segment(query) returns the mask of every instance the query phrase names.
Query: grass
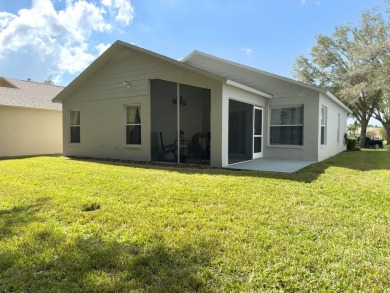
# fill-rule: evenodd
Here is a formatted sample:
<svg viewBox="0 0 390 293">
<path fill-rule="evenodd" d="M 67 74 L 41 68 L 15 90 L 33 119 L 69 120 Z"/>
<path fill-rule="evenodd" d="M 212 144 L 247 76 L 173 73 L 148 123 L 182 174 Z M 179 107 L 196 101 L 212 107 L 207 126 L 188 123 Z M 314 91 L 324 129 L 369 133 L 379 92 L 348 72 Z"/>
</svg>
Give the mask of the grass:
<svg viewBox="0 0 390 293">
<path fill-rule="evenodd" d="M 280 174 L 212 169 L 202 170 L 76 160 L 59 157 L 40 157 L 0 160 L 0 292 L 178 292 L 345 291 L 390 292 L 390 152 L 386 150 L 364 150 L 359 152 L 347 152 L 293 174 Z"/>
</svg>

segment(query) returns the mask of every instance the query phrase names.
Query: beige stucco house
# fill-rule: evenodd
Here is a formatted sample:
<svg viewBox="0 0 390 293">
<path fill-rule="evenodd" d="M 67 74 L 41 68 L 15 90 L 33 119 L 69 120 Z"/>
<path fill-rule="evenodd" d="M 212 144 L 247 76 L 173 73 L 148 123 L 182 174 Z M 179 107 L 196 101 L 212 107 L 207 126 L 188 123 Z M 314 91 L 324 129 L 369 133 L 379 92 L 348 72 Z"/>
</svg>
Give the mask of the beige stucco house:
<svg viewBox="0 0 390 293">
<path fill-rule="evenodd" d="M 1 131 L 0 140 L 0 157 L 10 157 L 62 153 L 62 116 L 61 105 L 53 103 L 51 101 L 63 88 L 58 86 L 54 86 L 30 81 L 24 81 L 10 78 L 0 77 L 0 127 Z"/>
<path fill-rule="evenodd" d="M 181 61 L 174 60 L 150 51 L 123 42 L 117 41 L 82 73 L 53 100 L 63 104 L 63 126 L 64 156 L 75 156 L 147 161 L 164 161 L 209 164 L 213 166 L 228 167 L 241 162 L 262 159 L 303 160 L 313 162 L 323 160 L 345 150 L 344 137 L 349 109 L 330 93 L 318 88 L 276 75 L 195 51 Z"/>
</svg>

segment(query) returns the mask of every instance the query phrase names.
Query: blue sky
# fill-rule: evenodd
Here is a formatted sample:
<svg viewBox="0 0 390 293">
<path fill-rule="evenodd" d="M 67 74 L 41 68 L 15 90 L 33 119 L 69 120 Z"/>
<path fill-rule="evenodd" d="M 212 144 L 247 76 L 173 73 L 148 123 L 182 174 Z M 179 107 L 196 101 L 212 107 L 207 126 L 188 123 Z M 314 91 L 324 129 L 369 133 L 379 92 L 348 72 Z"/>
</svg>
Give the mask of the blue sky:
<svg viewBox="0 0 390 293">
<path fill-rule="evenodd" d="M 288 77 L 292 77 L 292 67 L 296 58 L 302 54 L 308 54 L 310 49 L 315 43 L 315 35 L 320 33 L 330 35 L 336 26 L 348 23 L 358 23 L 362 10 L 380 5 L 384 7 L 385 0 L 243 0 L 239 1 L 223 0 L 100 0 L 0 0 L 0 76 L 43 81 L 50 76 L 57 84 L 66 85 L 71 81 L 115 40 L 119 39 L 176 59 L 183 58 L 194 50 L 198 50 L 230 60 Z"/>
</svg>

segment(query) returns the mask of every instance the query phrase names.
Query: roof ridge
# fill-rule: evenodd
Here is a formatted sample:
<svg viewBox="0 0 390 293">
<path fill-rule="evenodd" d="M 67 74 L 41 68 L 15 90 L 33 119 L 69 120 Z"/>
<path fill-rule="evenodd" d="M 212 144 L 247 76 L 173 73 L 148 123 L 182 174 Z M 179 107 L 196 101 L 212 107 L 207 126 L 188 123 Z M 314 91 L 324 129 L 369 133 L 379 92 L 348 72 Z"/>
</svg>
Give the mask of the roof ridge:
<svg viewBox="0 0 390 293">
<path fill-rule="evenodd" d="M 50 84 L 43 82 L 36 81 L 32 80 L 25 80 L 13 78 L 10 77 L 0 76 L 0 78 L 2 78 L 8 81 L 11 80 L 26 83 L 41 85 L 47 86 L 58 87 L 64 88 L 64 86 L 54 84 Z"/>
</svg>

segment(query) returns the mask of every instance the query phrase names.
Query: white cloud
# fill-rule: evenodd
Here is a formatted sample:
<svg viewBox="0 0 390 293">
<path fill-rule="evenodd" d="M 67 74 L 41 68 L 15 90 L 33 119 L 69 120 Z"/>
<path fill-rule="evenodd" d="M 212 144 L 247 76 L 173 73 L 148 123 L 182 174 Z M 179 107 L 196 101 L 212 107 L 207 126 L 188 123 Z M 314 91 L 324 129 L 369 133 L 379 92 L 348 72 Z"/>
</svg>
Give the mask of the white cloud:
<svg viewBox="0 0 390 293">
<path fill-rule="evenodd" d="M 241 51 L 245 53 L 246 55 L 250 55 L 254 52 L 253 49 L 249 48 L 241 48 Z"/>
<path fill-rule="evenodd" d="M 96 48 L 98 52 L 99 56 L 100 55 L 106 51 L 111 45 L 110 43 L 105 44 L 102 43 L 98 45 L 97 44 Z"/>
<path fill-rule="evenodd" d="M 52 75 L 54 80 L 60 80 L 64 73 L 74 74 L 80 72 L 97 57 L 108 45 L 101 44 L 97 46 L 89 47 L 88 43 L 92 35 L 111 31 L 118 23 L 128 25 L 134 16 L 134 10 L 129 0 L 113 0 L 116 5 L 122 4 L 126 11 L 131 10 L 133 14 L 124 16 L 119 13 L 108 17 L 113 11 L 107 11 L 105 6 L 99 6 L 94 2 L 90 2 L 83 0 L 67 0 L 65 9 L 56 11 L 51 0 L 33 0 L 31 9 L 22 9 L 15 14 L 0 11 L 0 59 L 17 59 L 24 58 L 26 67 L 31 65 L 38 66 L 36 70 L 42 71 L 41 75 Z M 108 4 L 109 0 L 101 1 Z"/>
<path fill-rule="evenodd" d="M 125 25 L 129 25 L 132 21 L 135 15 L 134 9 L 132 5 L 130 0 L 102 0 L 102 4 L 108 8 L 110 13 L 115 16 L 116 21 L 117 21 Z"/>
<path fill-rule="evenodd" d="M 16 16 L 10 13 L 6 12 L 1 12 L 0 10 L 0 29 L 6 28 L 8 26 L 9 22 L 11 22 Z"/>
<path fill-rule="evenodd" d="M 105 6 L 110 7 L 112 6 L 112 0 L 102 0 L 102 4 Z"/>
<path fill-rule="evenodd" d="M 96 57 L 92 54 L 88 53 L 88 44 L 84 43 L 78 46 L 70 47 L 64 47 L 60 49 L 59 56 L 61 61 L 59 65 L 59 70 L 68 72 L 72 74 L 76 73 L 81 71 L 89 65 Z"/>
</svg>

